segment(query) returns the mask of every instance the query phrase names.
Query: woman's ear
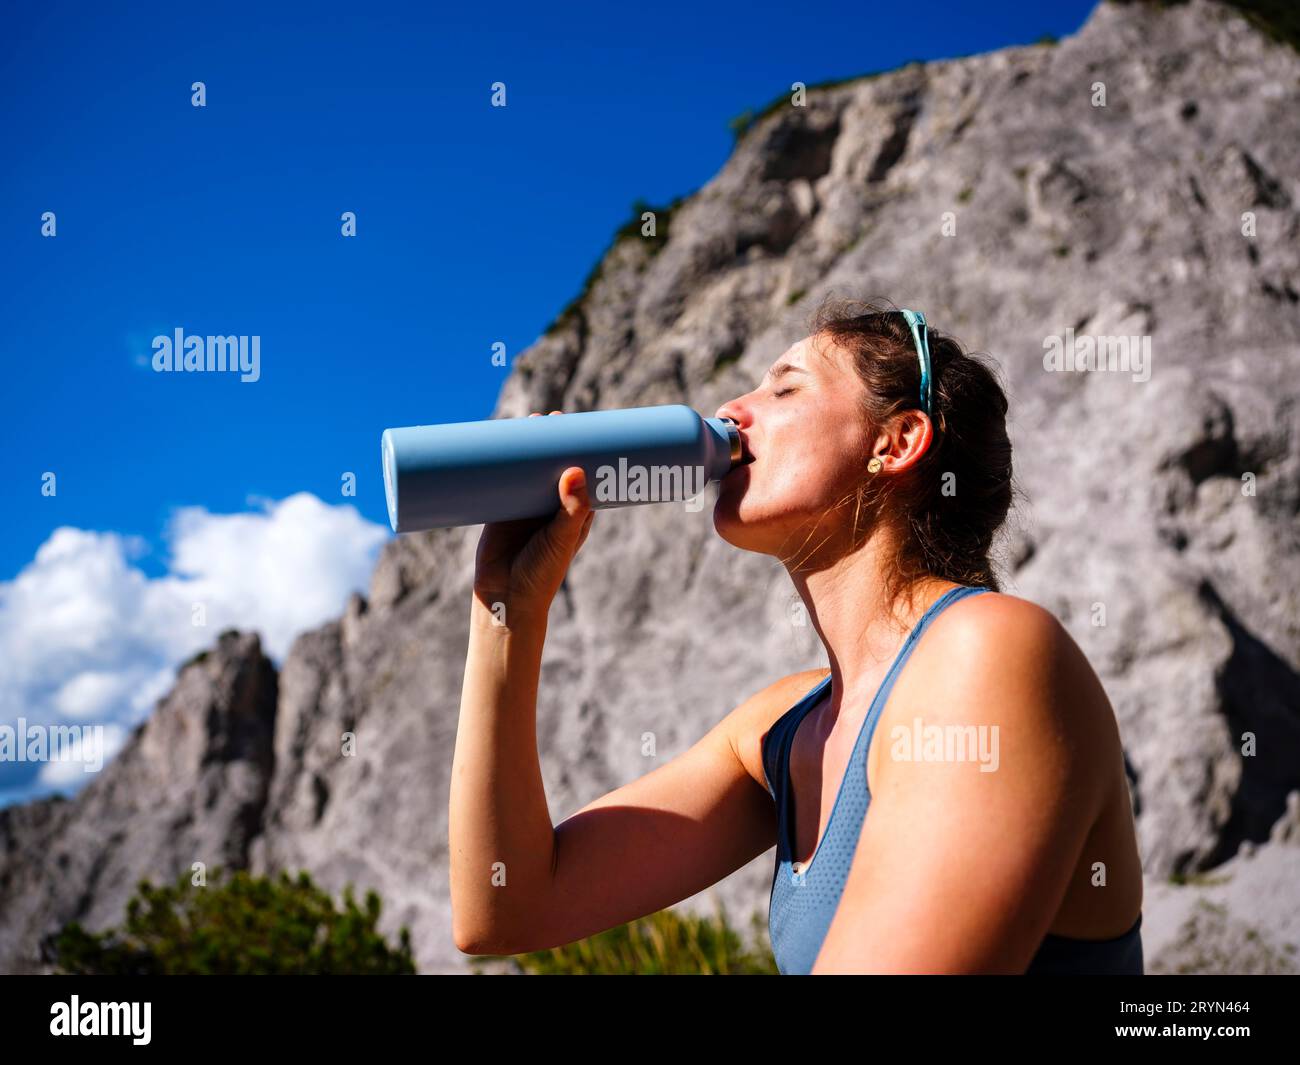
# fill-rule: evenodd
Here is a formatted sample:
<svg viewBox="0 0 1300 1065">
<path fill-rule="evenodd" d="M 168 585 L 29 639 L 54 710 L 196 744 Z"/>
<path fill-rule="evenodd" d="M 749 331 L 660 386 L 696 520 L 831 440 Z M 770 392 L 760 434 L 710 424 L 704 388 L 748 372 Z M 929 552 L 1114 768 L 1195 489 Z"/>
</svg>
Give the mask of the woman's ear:
<svg viewBox="0 0 1300 1065">
<path fill-rule="evenodd" d="M 920 460 L 933 447 L 934 437 L 933 424 L 927 415 L 919 411 L 913 411 L 908 414 L 908 427 L 905 434 L 909 447 L 915 453 L 910 456 L 909 464 Z"/>
<path fill-rule="evenodd" d="M 881 458 L 884 471 L 895 472 L 907 469 L 921 459 L 932 446 L 934 436 L 933 427 L 928 417 L 919 411 L 907 411 L 899 416 L 887 429 L 878 435 L 873 445 L 872 456 Z"/>
</svg>

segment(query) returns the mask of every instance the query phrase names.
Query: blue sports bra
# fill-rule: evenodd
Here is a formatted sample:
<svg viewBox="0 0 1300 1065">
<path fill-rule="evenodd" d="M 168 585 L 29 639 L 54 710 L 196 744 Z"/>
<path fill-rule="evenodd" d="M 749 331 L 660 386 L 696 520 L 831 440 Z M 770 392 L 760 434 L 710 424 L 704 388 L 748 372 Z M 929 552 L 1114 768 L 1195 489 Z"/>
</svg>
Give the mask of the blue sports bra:
<svg viewBox="0 0 1300 1065">
<path fill-rule="evenodd" d="M 980 587 L 960 586 L 948 591 L 931 605 L 910 632 L 874 698 L 859 733 L 821 842 L 802 873 L 794 871 L 793 794 L 789 774 L 789 758 L 795 730 L 830 684 L 830 674 L 779 719 L 762 740 L 762 757 L 767 786 L 777 808 L 777 847 L 769 911 L 769 934 L 778 969 L 783 974 L 806 974 L 811 971 L 841 897 L 870 800 L 867 784 L 866 762 L 872 734 L 898 674 L 927 627 L 943 609 L 962 598 L 988 590 Z M 1083 940 L 1047 934 L 1025 973 L 1029 975 L 1096 973 L 1142 975 L 1141 914 L 1125 934 L 1108 940 Z"/>
</svg>

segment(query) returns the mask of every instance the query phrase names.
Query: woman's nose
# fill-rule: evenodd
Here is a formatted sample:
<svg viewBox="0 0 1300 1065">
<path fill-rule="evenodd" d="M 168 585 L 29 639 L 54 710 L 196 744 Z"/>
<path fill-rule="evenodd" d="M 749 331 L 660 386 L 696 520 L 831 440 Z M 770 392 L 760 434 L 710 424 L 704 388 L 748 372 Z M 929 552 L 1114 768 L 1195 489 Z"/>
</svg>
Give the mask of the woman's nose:
<svg viewBox="0 0 1300 1065">
<path fill-rule="evenodd" d="M 738 399 L 729 401 L 719 407 L 715 413 L 714 418 L 730 418 L 742 426 L 747 425 L 747 410 L 744 404 Z"/>
</svg>

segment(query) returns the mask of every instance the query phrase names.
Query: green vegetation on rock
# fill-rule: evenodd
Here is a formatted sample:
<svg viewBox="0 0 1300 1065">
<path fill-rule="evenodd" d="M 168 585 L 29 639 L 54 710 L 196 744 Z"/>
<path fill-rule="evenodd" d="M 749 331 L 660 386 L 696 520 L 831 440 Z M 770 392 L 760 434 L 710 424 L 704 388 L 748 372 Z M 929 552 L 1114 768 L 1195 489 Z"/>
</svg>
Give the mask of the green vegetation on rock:
<svg viewBox="0 0 1300 1065">
<path fill-rule="evenodd" d="M 765 935 L 762 918 L 756 913 L 752 920 L 752 945 L 745 945 L 727 922 L 725 910 L 720 904 L 715 917 L 697 917 L 666 910 L 558 948 L 512 956 L 502 959 L 511 971 L 519 974 L 574 975 L 776 975 L 777 969 Z M 494 961 L 488 958 L 474 958 L 472 964 L 477 972 L 488 972 Z"/>
<path fill-rule="evenodd" d="M 356 904 L 351 887 L 345 888 L 343 910 L 302 871 L 295 880 L 283 871 L 277 878 L 257 877 L 240 870 L 225 878 L 217 868 L 206 886 L 195 886 L 188 874 L 182 874 L 172 886 L 156 887 L 143 879 L 128 904 L 126 925 L 97 934 L 87 932 L 76 921 L 66 926 L 46 944 L 59 974 L 122 975 L 415 974 L 408 929 L 401 928 L 399 948 L 393 949 L 375 929 L 383 906 L 377 893 L 367 891 L 363 908 Z"/>
<path fill-rule="evenodd" d="M 602 273 L 609 256 L 620 243 L 626 240 L 636 240 L 644 242 L 650 258 L 658 254 L 668 242 L 670 224 L 675 211 L 685 200 L 686 196 L 679 196 L 663 206 L 655 206 L 640 198 L 633 202 L 629 219 L 616 230 L 613 239 L 584 280 L 578 293 L 561 311 L 546 329 L 544 335 L 551 335 L 580 315 L 582 305 Z M 641 235 L 645 223 L 643 217 L 646 212 L 654 212 L 655 233 L 653 237 Z"/>
</svg>

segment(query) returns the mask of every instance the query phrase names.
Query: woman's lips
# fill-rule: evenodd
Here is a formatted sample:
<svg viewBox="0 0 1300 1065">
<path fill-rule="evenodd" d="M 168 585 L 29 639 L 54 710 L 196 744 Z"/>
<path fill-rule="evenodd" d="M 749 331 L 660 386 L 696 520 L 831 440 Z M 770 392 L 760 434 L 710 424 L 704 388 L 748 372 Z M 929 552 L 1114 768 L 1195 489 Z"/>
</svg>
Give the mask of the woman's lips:
<svg viewBox="0 0 1300 1065">
<path fill-rule="evenodd" d="M 726 476 L 730 476 L 742 470 L 746 470 L 755 461 L 752 456 L 742 456 L 741 460 L 730 470 Z"/>
</svg>

